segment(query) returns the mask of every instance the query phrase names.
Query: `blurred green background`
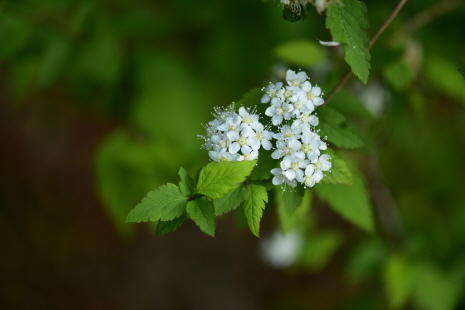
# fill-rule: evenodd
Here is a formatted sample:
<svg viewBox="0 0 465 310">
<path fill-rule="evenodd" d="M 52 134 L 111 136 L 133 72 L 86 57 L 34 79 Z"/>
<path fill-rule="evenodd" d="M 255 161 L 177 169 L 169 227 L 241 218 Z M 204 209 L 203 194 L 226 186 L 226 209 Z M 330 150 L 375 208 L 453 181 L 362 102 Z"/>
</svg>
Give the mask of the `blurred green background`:
<svg viewBox="0 0 465 310">
<path fill-rule="evenodd" d="M 230 214 L 219 219 L 216 238 L 208 237 L 189 221 L 172 234 L 155 238 L 151 225 L 123 223 L 126 215 L 147 192 L 167 182 L 176 182 L 179 166 L 193 173 L 208 162 L 208 156 L 196 135 L 205 133 L 201 124 L 210 121 L 214 106 L 226 106 L 250 90 L 282 77 L 287 68 L 303 69 L 328 94 L 347 70 L 340 49 L 320 46 L 317 40 L 331 40 L 323 19 L 310 7 L 306 21 L 293 23 L 282 20 L 280 2 L 252 0 L 198 1 L 101 0 L 95 1 L 49 0 L 0 1 L 0 309 L 419 309 L 432 310 L 465 309 L 465 80 L 458 70 L 465 67 L 465 8 L 462 1 L 410 1 L 372 49 L 372 71 L 367 86 L 353 78 L 329 105 L 346 115 L 367 146 L 346 153 L 364 174 L 378 225 L 378 234 L 367 234 L 341 219 L 316 198 L 304 220 L 313 224 L 305 232 L 300 258 L 291 266 L 276 269 L 260 257 L 260 245 L 276 228 L 276 213 L 271 205 L 262 222 L 262 239 L 255 238 Z M 393 10 L 397 1 L 367 1 L 370 37 Z"/>
</svg>

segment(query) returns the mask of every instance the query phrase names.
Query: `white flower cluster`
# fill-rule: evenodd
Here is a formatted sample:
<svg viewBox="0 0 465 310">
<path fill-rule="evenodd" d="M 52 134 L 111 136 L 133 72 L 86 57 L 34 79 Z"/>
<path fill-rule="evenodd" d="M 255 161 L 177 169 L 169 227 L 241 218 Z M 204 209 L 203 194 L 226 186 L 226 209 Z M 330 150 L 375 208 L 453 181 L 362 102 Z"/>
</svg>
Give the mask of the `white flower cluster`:
<svg viewBox="0 0 465 310">
<path fill-rule="evenodd" d="M 270 170 L 274 176 L 272 181 L 274 185 L 280 185 L 284 182 L 293 187 L 297 186 L 297 182 L 302 183 L 306 186 L 312 187 L 324 177 L 324 171 L 328 171 L 331 167 L 330 156 L 326 154 L 321 154 L 320 151 L 328 149 L 326 143 L 322 141 L 319 135 L 313 131 L 313 126 L 318 125 L 318 118 L 312 114 L 316 107 L 321 105 L 325 102 L 321 97 L 322 93 L 319 87 L 311 85 L 305 72 L 295 72 L 289 69 L 286 74 L 287 86 L 280 82 L 274 84 L 270 83 L 261 99 L 261 103 L 271 103 L 264 113 L 271 118 L 272 124 L 280 128 L 280 132 L 272 135 L 277 140 L 276 149 L 272 154 L 273 159 L 281 159 L 280 167 Z M 288 121 L 284 125 L 282 121 Z"/>
<path fill-rule="evenodd" d="M 301 6 L 306 7 L 309 3 L 313 5 L 316 9 L 320 15 L 325 11 L 327 6 L 335 0 L 282 0 L 281 1 L 282 4 L 287 6 L 294 12 L 298 14 L 300 14 Z M 336 0 L 335 1 L 340 4 L 341 2 L 340 0 Z"/>
<path fill-rule="evenodd" d="M 261 146 L 266 150 L 270 150 L 272 147 L 270 140 L 274 134 L 264 128 L 266 127 L 259 122 L 259 116 L 250 111 L 248 111 L 242 106 L 236 114 L 233 104 L 225 109 L 215 108 L 215 119 L 206 125 L 207 136 L 198 136 L 206 141 L 204 147 L 209 151 L 210 159 L 216 162 L 225 161 L 233 161 L 254 160 L 258 158 L 258 152 Z"/>
</svg>

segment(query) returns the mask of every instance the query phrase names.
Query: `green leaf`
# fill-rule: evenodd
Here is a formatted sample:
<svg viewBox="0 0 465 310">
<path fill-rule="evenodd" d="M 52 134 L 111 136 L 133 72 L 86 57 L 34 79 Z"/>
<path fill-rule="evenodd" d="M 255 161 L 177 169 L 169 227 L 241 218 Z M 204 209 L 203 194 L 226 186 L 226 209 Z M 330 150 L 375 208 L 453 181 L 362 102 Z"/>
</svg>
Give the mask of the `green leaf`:
<svg viewBox="0 0 465 310">
<path fill-rule="evenodd" d="M 354 182 L 353 186 L 349 186 L 344 184 L 316 184 L 315 189 L 317 194 L 320 199 L 327 202 L 332 209 L 344 218 L 364 229 L 370 232 L 374 230 L 373 216 L 371 203 L 361 175 L 352 171 Z"/>
<path fill-rule="evenodd" d="M 251 172 L 257 161 L 252 161 L 228 162 L 211 163 L 203 168 L 200 173 L 197 185 L 196 193 L 205 195 L 215 200 L 223 198 L 233 189 L 237 188 L 246 178 Z"/>
<path fill-rule="evenodd" d="M 449 60 L 441 56 L 432 54 L 425 58 L 425 64 L 424 73 L 432 88 L 457 100 L 463 104 L 465 104 L 465 81 L 457 72 L 456 65 Z"/>
<path fill-rule="evenodd" d="M 385 264 L 384 269 L 384 284 L 389 303 L 390 309 L 403 309 L 412 293 L 413 286 L 412 269 L 405 256 L 401 254 L 395 254 L 390 257 Z"/>
<path fill-rule="evenodd" d="M 414 73 L 412 69 L 408 65 L 405 60 L 401 58 L 394 62 L 387 65 L 383 68 L 383 73 L 386 80 L 395 90 L 400 91 L 405 90 L 409 88 L 414 78 Z"/>
<path fill-rule="evenodd" d="M 185 210 L 188 200 L 185 194 L 181 193 L 178 187 L 173 184 L 169 183 L 166 185 L 162 185 L 156 190 L 149 192 L 142 200 L 128 215 L 126 221 L 129 222 L 137 222 L 156 221 L 160 220 L 165 221 L 171 220 L 182 215 Z"/>
<path fill-rule="evenodd" d="M 214 201 L 215 211 L 215 215 L 218 216 L 227 213 L 236 209 L 244 199 L 246 194 L 246 190 L 244 184 L 242 184 L 238 187 L 230 191 L 226 197 Z"/>
<path fill-rule="evenodd" d="M 283 234 L 288 232 L 297 226 L 308 226 L 310 219 L 308 216 L 308 212 L 311 207 L 312 190 L 305 190 L 304 195 L 301 200 L 301 202 L 297 209 L 290 213 L 286 204 L 285 196 L 281 190 L 277 188 L 276 192 L 277 204 L 277 209 L 280 223 Z"/>
<path fill-rule="evenodd" d="M 334 230 L 328 230 L 324 231 L 319 231 L 311 234 L 307 239 L 304 246 L 303 251 L 301 255 L 300 262 L 307 268 L 311 271 L 317 271 L 324 267 L 334 253 L 341 244 L 343 239 L 341 235 L 338 231 Z"/>
<path fill-rule="evenodd" d="M 353 73 L 366 85 L 368 79 L 370 66 L 370 58 L 369 48 L 370 42 L 366 30 L 369 26 L 367 18 L 367 9 L 363 2 L 355 0 L 344 0 L 344 5 L 339 5 L 336 0 L 327 7 L 327 13 L 326 26 L 331 32 L 333 40 L 341 43 L 345 53 L 345 59 L 352 69 Z"/>
<path fill-rule="evenodd" d="M 186 195 L 186 196 L 190 196 L 194 193 L 195 189 L 195 181 L 189 175 L 185 169 L 181 167 L 178 173 L 181 179 L 179 183 L 179 187 L 182 193 Z"/>
<path fill-rule="evenodd" d="M 325 172 L 325 176 L 322 180 L 322 183 L 329 184 L 340 184 L 353 185 L 353 178 L 351 172 L 347 166 L 346 162 L 336 155 L 333 150 L 329 149 L 324 152 L 331 156 L 331 160 L 332 166 L 330 170 Z"/>
<path fill-rule="evenodd" d="M 259 231 L 260 221 L 262 217 L 265 206 L 265 202 L 268 202 L 268 197 L 267 192 L 265 187 L 259 185 L 251 184 L 246 185 L 246 198 L 244 201 L 243 205 L 245 217 L 247 218 L 247 222 L 250 229 L 255 236 L 259 237 Z"/>
<path fill-rule="evenodd" d="M 319 133 L 323 138 L 339 147 L 348 148 L 355 148 L 360 147 L 364 145 L 363 141 L 351 130 L 347 126 L 344 116 L 334 109 L 330 107 L 325 107 L 318 112 L 319 122 L 318 129 L 320 130 Z"/>
<path fill-rule="evenodd" d="M 308 40 L 296 40 L 283 43 L 277 46 L 274 50 L 274 55 L 279 58 L 284 60 L 289 63 L 297 66 L 301 66 L 306 67 L 316 65 L 321 63 L 324 59 L 324 55 L 321 46 L 312 41 Z"/>
<path fill-rule="evenodd" d="M 272 151 L 271 149 L 270 151 L 264 150 L 260 150 L 259 156 L 258 159 L 257 164 L 252 171 L 248 179 L 251 180 L 266 180 L 271 178 L 272 174 L 271 175 L 271 170 L 276 167 L 276 165 L 277 161 L 271 157 Z"/>
<path fill-rule="evenodd" d="M 186 209 L 190 217 L 199 227 L 202 231 L 211 236 L 214 236 L 215 232 L 216 224 L 215 219 L 215 211 L 214 206 L 212 202 L 206 199 L 202 198 L 197 198 L 189 202 Z"/>
<path fill-rule="evenodd" d="M 296 187 L 285 191 L 281 193 L 282 198 L 282 202 L 288 215 L 292 216 L 297 209 L 302 205 L 303 198 L 305 191 L 305 190 L 302 186 L 298 186 Z"/>
<path fill-rule="evenodd" d="M 244 108 L 251 109 L 256 109 L 256 112 L 261 115 L 265 115 L 265 112 L 269 105 L 265 104 L 262 104 L 260 101 L 262 97 L 265 93 L 262 89 L 258 88 L 253 88 L 248 92 L 243 95 L 241 99 L 235 102 L 234 105 L 236 110 L 240 108 L 242 105 Z"/>
<path fill-rule="evenodd" d="M 156 235 L 160 235 L 159 236 L 167 234 L 175 231 L 184 221 L 187 217 L 185 213 L 184 213 L 179 217 L 169 221 L 158 221 L 156 229 Z"/>
<path fill-rule="evenodd" d="M 414 271 L 414 303 L 418 309 L 431 310 L 449 310 L 456 309 L 456 303 L 460 297 L 461 285 L 457 282 L 452 280 L 450 275 L 444 272 L 434 265 L 429 263 L 416 263 Z"/>
</svg>

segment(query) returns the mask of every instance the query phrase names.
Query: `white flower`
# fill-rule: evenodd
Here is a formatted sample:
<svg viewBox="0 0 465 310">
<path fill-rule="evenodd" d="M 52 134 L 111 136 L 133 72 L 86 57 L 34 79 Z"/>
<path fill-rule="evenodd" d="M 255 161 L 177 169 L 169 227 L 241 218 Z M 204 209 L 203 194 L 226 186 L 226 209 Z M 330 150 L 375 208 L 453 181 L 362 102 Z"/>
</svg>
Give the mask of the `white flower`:
<svg viewBox="0 0 465 310">
<path fill-rule="evenodd" d="M 309 130 L 310 130 L 310 126 L 317 126 L 319 122 L 319 120 L 317 116 L 308 114 L 302 114 L 299 118 L 292 123 L 291 127 L 297 129 L 297 128 L 302 131 Z"/>
<path fill-rule="evenodd" d="M 323 178 L 323 174 L 319 171 L 315 170 L 315 166 L 311 164 L 307 166 L 305 170 L 305 175 L 302 181 L 302 183 L 309 187 L 312 187 L 317 183 Z"/>
<path fill-rule="evenodd" d="M 244 107 L 240 107 L 238 112 L 242 119 L 243 127 L 244 125 L 244 124 L 249 126 L 254 129 L 256 128 L 259 123 L 258 121 L 259 117 L 257 114 L 250 114 Z"/>
<path fill-rule="evenodd" d="M 239 154 L 232 154 L 226 151 L 223 150 L 218 152 L 214 151 L 209 151 L 209 155 L 212 160 L 216 162 L 225 161 L 237 161 L 239 157 Z"/>
<path fill-rule="evenodd" d="M 328 154 L 324 154 L 320 156 L 311 161 L 317 171 L 327 171 L 332 168 L 332 164 L 329 160 L 332 158 Z"/>
<path fill-rule="evenodd" d="M 295 179 L 300 182 L 303 180 L 304 173 L 302 169 L 309 165 L 309 161 L 304 159 L 305 155 L 302 153 L 296 153 L 293 155 L 284 157 L 280 164 L 281 169 L 286 172 L 283 173 L 289 181 Z"/>
<path fill-rule="evenodd" d="M 257 150 L 253 150 L 252 148 L 248 146 L 244 146 L 241 151 L 242 151 L 243 155 L 239 156 L 238 161 L 243 161 L 243 160 L 247 161 L 250 160 L 254 160 L 258 158 L 258 152 Z"/>
<path fill-rule="evenodd" d="M 319 135 L 309 130 L 306 130 L 302 135 L 302 145 L 301 150 L 306 154 L 308 159 L 311 160 L 315 160 L 320 154 L 320 149 L 322 142 Z"/>
<path fill-rule="evenodd" d="M 266 150 L 271 150 L 272 146 L 272 143 L 270 142 L 270 138 L 271 140 L 273 136 L 273 133 L 267 130 L 265 130 L 263 125 L 261 124 L 258 125 L 256 131 L 256 136 L 257 138 L 260 142 L 262 147 Z"/>
<path fill-rule="evenodd" d="M 281 82 L 275 83 L 277 84 L 270 83 L 265 90 L 266 93 L 262 96 L 261 101 L 261 103 L 266 103 L 270 102 L 271 99 L 277 96 L 277 93 L 282 86 L 284 84 Z"/>
<path fill-rule="evenodd" d="M 272 180 L 273 185 L 279 185 L 285 182 L 286 183 L 291 186 L 294 187 L 297 185 L 297 181 L 295 179 L 291 180 L 288 179 L 285 175 L 283 170 L 279 168 L 275 168 L 271 170 L 271 172 L 274 176 L 275 175 Z"/>
<path fill-rule="evenodd" d="M 311 83 L 307 81 L 302 85 L 302 90 L 304 91 L 306 95 L 308 100 L 312 102 L 313 105 L 318 106 L 323 105 L 324 101 L 321 97 L 321 88 L 317 86 L 312 87 Z"/>
<path fill-rule="evenodd" d="M 292 127 L 288 125 L 285 125 L 281 127 L 281 132 L 273 135 L 274 138 L 278 140 L 284 140 L 295 139 L 299 139 L 301 131 L 300 128 L 292 128 Z"/>
<path fill-rule="evenodd" d="M 282 123 L 283 119 L 290 119 L 291 115 L 290 112 L 292 111 L 293 107 L 292 105 L 284 102 L 280 99 L 276 97 L 271 100 L 271 106 L 267 108 L 266 112 L 265 110 L 265 115 L 272 117 L 272 123 L 276 126 Z"/>
<path fill-rule="evenodd" d="M 303 71 L 301 71 L 297 73 L 291 70 L 288 70 L 286 74 L 286 79 L 287 83 L 291 86 L 300 87 L 308 78 L 307 74 Z"/>
</svg>

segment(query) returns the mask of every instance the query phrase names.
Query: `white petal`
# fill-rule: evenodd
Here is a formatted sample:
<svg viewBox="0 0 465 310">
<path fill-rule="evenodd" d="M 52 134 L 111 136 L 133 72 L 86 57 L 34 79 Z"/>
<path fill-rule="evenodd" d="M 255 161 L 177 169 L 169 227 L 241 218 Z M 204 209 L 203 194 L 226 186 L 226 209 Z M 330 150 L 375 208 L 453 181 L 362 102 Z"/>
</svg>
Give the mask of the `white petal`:
<svg viewBox="0 0 465 310">
<path fill-rule="evenodd" d="M 229 146 L 229 151 L 231 154 L 235 154 L 239 151 L 241 147 L 240 147 L 239 143 L 235 142 L 233 143 Z"/>
<path fill-rule="evenodd" d="M 234 141 L 235 141 L 239 139 L 239 134 L 235 131 L 230 131 L 227 133 L 227 137 L 231 142 Z"/>
<path fill-rule="evenodd" d="M 262 147 L 266 150 L 270 150 L 272 147 L 272 146 L 271 142 L 267 140 L 263 140 L 261 143 Z"/>
<path fill-rule="evenodd" d="M 320 97 L 314 97 L 312 101 L 315 106 L 319 106 L 323 104 L 324 102 L 324 100 Z"/>
<path fill-rule="evenodd" d="M 264 94 L 261 99 L 261 101 L 260 99 L 261 103 L 268 103 L 271 99 L 271 98 L 268 94 Z"/>
<path fill-rule="evenodd" d="M 290 179 L 288 180 L 293 180 L 295 177 L 295 171 L 291 169 L 287 169 L 289 170 L 286 170 L 285 174 L 286 178 Z"/>
</svg>

